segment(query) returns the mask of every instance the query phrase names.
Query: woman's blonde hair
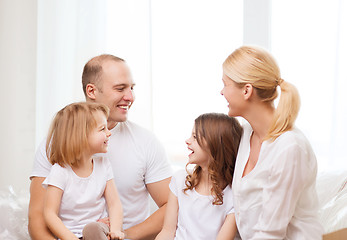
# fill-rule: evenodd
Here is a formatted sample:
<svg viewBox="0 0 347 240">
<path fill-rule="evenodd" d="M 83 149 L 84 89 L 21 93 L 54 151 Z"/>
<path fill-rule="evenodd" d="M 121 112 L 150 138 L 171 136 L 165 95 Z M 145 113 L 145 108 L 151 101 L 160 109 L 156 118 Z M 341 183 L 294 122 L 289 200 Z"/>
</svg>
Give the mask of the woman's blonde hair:
<svg viewBox="0 0 347 240">
<path fill-rule="evenodd" d="M 281 77 L 279 68 L 274 58 L 268 52 L 261 48 L 252 46 L 242 46 L 229 55 L 223 64 L 223 73 L 242 88 L 245 84 L 251 84 L 255 90 L 256 93 L 262 101 L 272 103 L 278 97 L 277 86 L 281 88 L 281 93 L 278 105 L 275 111 L 273 121 L 267 135 L 264 140 L 269 140 L 273 141 L 283 133 L 292 129 L 300 108 L 300 100 L 298 92 L 295 86 L 282 79 Z"/>
<path fill-rule="evenodd" d="M 195 121 L 195 134 L 199 146 L 210 154 L 210 158 L 211 160 L 208 167 L 208 172 L 212 185 L 213 205 L 223 205 L 223 190 L 227 185 L 231 185 L 235 164 L 238 149 L 242 133 L 242 128 L 237 119 L 227 116 L 229 115 L 218 113 L 207 113 L 199 116 Z M 187 176 L 185 182 L 186 187 L 182 190 L 185 192 L 193 189 L 199 184 L 201 177 L 201 172 L 202 170 L 200 166 L 196 165 L 193 172 L 187 171 Z"/>
<path fill-rule="evenodd" d="M 52 164 L 58 163 L 61 167 L 78 165 L 79 161 L 82 156 L 82 153 L 89 149 L 88 140 L 88 136 L 91 130 L 96 126 L 95 113 L 99 111 L 102 112 L 108 119 L 109 111 L 108 107 L 103 104 L 87 102 L 79 102 L 68 105 L 59 111 L 54 118 L 49 131 L 46 144 L 46 153 L 49 160 Z"/>
</svg>

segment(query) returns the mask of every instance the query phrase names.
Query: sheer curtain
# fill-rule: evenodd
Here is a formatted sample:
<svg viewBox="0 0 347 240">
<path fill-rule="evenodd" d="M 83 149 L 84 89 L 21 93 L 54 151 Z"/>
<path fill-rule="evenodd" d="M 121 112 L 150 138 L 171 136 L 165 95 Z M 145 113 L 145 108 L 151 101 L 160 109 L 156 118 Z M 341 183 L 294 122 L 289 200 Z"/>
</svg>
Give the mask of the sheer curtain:
<svg viewBox="0 0 347 240">
<path fill-rule="evenodd" d="M 142 126 L 151 127 L 151 105 L 149 99 L 151 95 L 150 72 L 149 15 L 150 1 L 129 0 L 125 1 L 103 0 L 78 0 L 74 1 L 64 0 L 56 0 L 50 1 L 38 0 L 38 44 L 36 98 L 36 146 L 40 143 L 47 133 L 49 125 L 54 114 L 64 106 L 72 102 L 84 100 L 81 82 L 81 77 L 84 65 L 92 57 L 105 53 L 113 54 L 123 58 L 128 62 L 137 85 L 136 90 L 136 96 L 140 99 L 134 105 L 130 114 L 132 119 L 136 119 Z"/>
<path fill-rule="evenodd" d="M 221 89 L 221 65 L 227 54 L 237 47 L 242 44 L 242 2 L 234 2 L 226 0 L 213 1 L 200 1 L 196 0 L 188 1 L 179 0 L 174 2 L 157 0 L 147 1 L 115 1 L 109 0 L 107 10 L 107 47 L 109 51 L 126 59 L 130 65 L 136 85 L 135 90 L 136 100 L 130 112 L 130 119 L 152 130 L 162 142 L 166 148 L 173 163 L 184 165 L 187 159 L 186 148 L 184 141 L 191 133 L 194 119 L 200 114 L 207 112 L 227 112 L 226 103 L 219 93 Z"/>
<path fill-rule="evenodd" d="M 265 44 L 277 59 L 282 71 L 282 77 L 297 86 L 302 99 L 302 105 L 297 124 L 304 132 L 312 144 L 317 156 L 320 170 L 347 168 L 342 150 L 346 141 L 347 97 L 344 93 L 347 84 L 346 77 L 347 52 L 346 47 L 347 16 L 346 1 L 340 0 L 301 1 L 265 0 L 257 8 L 254 0 L 236 1 L 223 0 L 213 1 L 191 1 L 133 0 L 122 1 L 108 0 L 50 1 L 38 0 L 38 40 L 36 118 L 36 145 L 43 138 L 54 113 L 68 103 L 84 99 L 81 86 L 81 75 L 84 64 L 92 57 L 102 53 L 110 53 L 126 59 L 131 69 L 136 85 L 135 90 L 136 100 L 130 112 L 129 119 L 152 130 L 164 144 L 172 161 L 181 165 L 186 163 L 186 148 L 184 140 L 189 137 L 195 117 L 206 112 L 227 112 L 227 104 L 219 93 L 222 87 L 221 78 L 222 73 L 221 64 L 228 54 L 244 43 Z M 272 15 L 262 22 L 262 28 L 256 27 L 261 23 L 253 18 L 256 12 L 260 16 Z"/>
<path fill-rule="evenodd" d="M 102 1 L 45 1 L 39 1 L 38 28 L 37 133 L 37 145 L 45 135 L 53 114 L 70 102 L 82 100 L 81 76 L 83 65 L 92 57 L 102 53 L 110 53 L 123 58 L 128 62 L 136 84 L 135 89 L 136 100 L 129 114 L 129 119 L 153 131 L 164 144 L 171 160 L 186 162 L 186 147 L 184 141 L 190 135 L 195 117 L 206 112 L 227 112 L 227 105 L 220 93 L 222 86 L 221 78 L 222 74 L 221 63 L 231 51 L 242 44 L 242 2 L 225 0 L 211 1 L 187 1 L 179 0 L 174 2 L 154 0 L 142 1 L 135 0 L 119 1 L 110 0 Z"/>
<path fill-rule="evenodd" d="M 187 161 L 187 153 L 185 141 L 191 134 L 194 123 L 194 119 L 204 112 L 228 112 L 227 103 L 220 93 L 222 86 L 222 63 L 231 52 L 242 44 L 243 22 L 243 6 L 241 1 L 220 0 L 216 1 L 201 1 L 197 0 L 187 1 L 182 0 L 170 1 L 152 0 L 152 59 L 153 103 L 153 130 L 166 146 L 171 160 L 184 166 Z"/>
<path fill-rule="evenodd" d="M 56 0 L 50 1 L 38 0 L 37 23 L 37 70 L 36 93 L 36 146 L 40 143 L 47 133 L 49 125 L 52 119 L 54 114 L 64 106 L 75 101 L 83 101 L 84 99 L 81 82 L 82 69 L 85 63 L 92 57 L 101 53 L 105 52 L 105 24 L 106 0 L 101 0 L 97 1 L 93 0 L 78 0 L 74 1 L 64 0 Z"/>
<path fill-rule="evenodd" d="M 296 0 L 290 1 L 281 1 L 272 1 L 272 36 L 271 41 L 272 51 L 279 63 L 282 73 L 282 78 L 295 84 L 300 92 L 301 100 L 301 108 L 297 122 L 298 127 L 302 129 L 312 144 L 319 163 L 319 170 L 323 171 L 335 169 L 347 169 L 347 163 L 344 149 L 347 142 L 347 96 L 345 92 L 347 85 L 347 2 L 342 0 L 320 1 L 309 0 L 305 1 Z"/>
</svg>

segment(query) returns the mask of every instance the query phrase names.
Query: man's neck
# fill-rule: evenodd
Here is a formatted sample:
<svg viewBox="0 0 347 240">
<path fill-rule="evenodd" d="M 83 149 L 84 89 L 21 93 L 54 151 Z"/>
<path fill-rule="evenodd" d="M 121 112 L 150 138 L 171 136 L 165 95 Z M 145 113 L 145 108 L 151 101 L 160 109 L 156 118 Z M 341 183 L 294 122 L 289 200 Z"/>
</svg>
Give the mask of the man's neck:
<svg viewBox="0 0 347 240">
<path fill-rule="evenodd" d="M 108 129 L 110 130 L 114 128 L 118 123 L 119 122 L 109 121 L 108 120 L 107 125 Z"/>
</svg>

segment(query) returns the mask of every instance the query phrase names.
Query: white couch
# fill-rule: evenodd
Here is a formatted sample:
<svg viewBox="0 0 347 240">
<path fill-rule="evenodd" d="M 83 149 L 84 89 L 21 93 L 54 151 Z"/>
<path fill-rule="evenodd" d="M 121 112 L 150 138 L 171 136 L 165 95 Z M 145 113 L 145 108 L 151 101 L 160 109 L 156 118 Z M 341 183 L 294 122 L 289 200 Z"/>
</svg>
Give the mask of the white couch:
<svg viewBox="0 0 347 240">
<path fill-rule="evenodd" d="M 347 171 L 342 171 L 336 172 L 319 173 L 317 179 L 317 189 L 320 205 L 320 213 L 319 211 L 320 220 L 324 228 L 324 232 L 328 233 L 336 231 L 340 229 L 347 228 Z M 17 193 L 10 187 L 7 189 L 2 189 L 0 192 L 0 239 L 13 240 L 23 240 L 30 239 L 27 228 L 28 222 L 27 216 L 28 210 L 29 195 L 27 191 Z"/>
<path fill-rule="evenodd" d="M 1 189 L 0 194 L 0 239 L 13 240 L 23 240 L 30 239 L 27 228 L 28 224 L 28 211 L 29 195 L 28 191 L 25 191 L 17 193 L 14 191 L 12 187 L 8 187 L 8 189 Z"/>
<path fill-rule="evenodd" d="M 324 233 L 330 233 L 347 227 L 347 170 L 337 172 L 330 172 L 322 173 L 318 174 L 317 181 L 317 191 L 319 199 L 320 205 L 320 213 L 319 211 L 320 220 L 324 228 Z"/>
</svg>

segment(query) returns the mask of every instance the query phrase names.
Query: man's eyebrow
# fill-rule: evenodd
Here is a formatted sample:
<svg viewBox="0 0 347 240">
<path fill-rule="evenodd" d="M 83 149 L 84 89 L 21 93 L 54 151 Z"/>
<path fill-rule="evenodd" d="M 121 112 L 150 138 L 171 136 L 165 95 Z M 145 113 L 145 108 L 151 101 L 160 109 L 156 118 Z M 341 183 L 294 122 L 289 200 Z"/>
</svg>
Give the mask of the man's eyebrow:
<svg viewBox="0 0 347 240">
<path fill-rule="evenodd" d="M 115 84 L 114 87 L 126 87 L 128 85 L 126 84 Z"/>
<path fill-rule="evenodd" d="M 113 87 L 115 88 L 120 87 L 125 87 L 129 86 L 133 87 L 137 84 L 133 83 L 135 84 L 128 84 L 123 83 L 119 84 L 115 84 Z"/>
</svg>

